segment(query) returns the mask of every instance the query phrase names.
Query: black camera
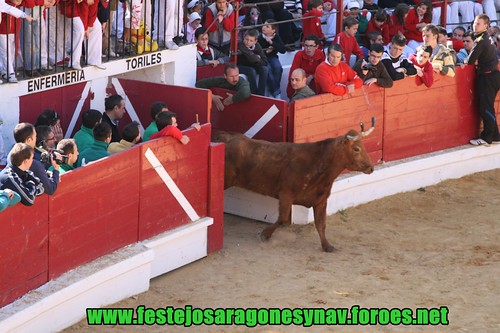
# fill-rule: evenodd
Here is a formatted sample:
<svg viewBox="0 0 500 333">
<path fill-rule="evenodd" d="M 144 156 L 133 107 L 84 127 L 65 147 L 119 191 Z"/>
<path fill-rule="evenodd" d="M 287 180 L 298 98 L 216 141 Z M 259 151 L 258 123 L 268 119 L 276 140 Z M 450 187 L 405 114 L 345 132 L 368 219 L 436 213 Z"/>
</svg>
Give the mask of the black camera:
<svg viewBox="0 0 500 333">
<path fill-rule="evenodd" d="M 376 67 L 370 63 L 368 63 L 362 66 L 362 70 L 375 71 L 376 69 Z"/>
<path fill-rule="evenodd" d="M 50 158 L 51 159 L 52 158 L 58 165 L 67 164 L 68 162 L 68 156 L 63 154 L 63 152 L 58 150 L 53 150 L 49 151 L 42 151 L 40 158 L 40 162 L 47 164 L 51 164 Z"/>
</svg>

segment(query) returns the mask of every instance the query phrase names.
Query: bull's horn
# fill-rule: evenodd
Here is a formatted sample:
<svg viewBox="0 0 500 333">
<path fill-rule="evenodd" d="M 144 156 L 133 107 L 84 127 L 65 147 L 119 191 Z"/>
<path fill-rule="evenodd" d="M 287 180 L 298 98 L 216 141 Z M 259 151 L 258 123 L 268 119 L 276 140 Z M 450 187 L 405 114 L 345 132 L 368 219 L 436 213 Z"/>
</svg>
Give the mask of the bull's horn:
<svg viewBox="0 0 500 333">
<path fill-rule="evenodd" d="M 372 133 L 375 128 L 374 126 L 375 124 L 375 117 L 372 117 L 371 122 L 371 128 L 369 130 L 365 131 L 364 130 L 364 126 L 363 122 L 360 123 L 361 131 L 361 136 L 367 136 Z"/>
</svg>

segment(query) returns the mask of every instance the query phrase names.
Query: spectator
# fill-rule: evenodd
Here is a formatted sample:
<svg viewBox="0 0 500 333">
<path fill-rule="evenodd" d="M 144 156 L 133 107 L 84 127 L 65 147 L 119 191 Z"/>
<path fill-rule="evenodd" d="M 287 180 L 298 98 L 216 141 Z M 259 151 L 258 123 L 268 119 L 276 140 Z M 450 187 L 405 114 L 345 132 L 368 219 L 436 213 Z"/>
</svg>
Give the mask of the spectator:
<svg viewBox="0 0 500 333">
<path fill-rule="evenodd" d="M 424 43 L 432 47 L 432 52 L 430 60 L 435 72 L 451 77 L 455 77 L 455 66 L 454 61 L 449 49 L 445 46 L 437 43 L 438 39 L 439 29 L 435 25 L 429 24 L 423 28 L 422 33 Z"/>
<path fill-rule="evenodd" d="M 408 41 L 408 46 L 411 50 L 411 53 L 415 53 L 417 47 L 421 45 L 423 41 L 422 36 L 422 30 L 427 24 L 431 22 L 432 14 L 432 7 L 429 1 L 423 0 L 414 8 L 410 10 L 407 17 L 405 21 L 405 26 L 406 31 L 405 36 Z"/>
<path fill-rule="evenodd" d="M 209 65 L 215 67 L 221 64 L 228 63 L 230 59 L 229 56 L 209 46 L 209 39 L 206 27 L 201 27 L 196 30 L 195 35 L 197 46 L 197 54 L 196 52 L 197 60 L 197 66 L 205 66 Z"/>
<path fill-rule="evenodd" d="M 57 150 L 67 157 L 63 159 L 64 163 L 60 164 L 60 174 L 70 171 L 74 169 L 78 159 L 79 154 L 78 147 L 74 139 L 64 139 L 57 143 Z"/>
<path fill-rule="evenodd" d="M 387 70 L 393 81 L 404 79 L 407 76 L 413 76 L 417 74 L 415 67 L 409 62 L 403 52 L 406 44 L 406 38 L 403 36 L 395 35 L 393 38 L 391 43 L 388 48 L 384 53 L 381 60 Z"/>
<path fill-rule="evenodd" d="M 40 161 L 41 151 L 37 149 L 35 149 L 37 140 L 37 134 L 33 125 L 28 123 L 20 123 L 15 126 L 14 131 L 14 138 L 17 143 L 25 143 L 34 149 L 34 155 L 35 157 L 29 169 L 33 172 L 34 176 L 40 180 L 43 185 L 44 191 L 46 194 L 51 195 L 56 192 L 59 181 L 59 166 L 51 156 L 50 159 L 50 164 L 54 169 L 50 176 L 47 174 L 47 170 L 43 163 Z M 8 156 L 8 164 L 10 160 Z"/>
<path fill-rule="evenodd" d="M 463 42 L 464 46 L 457 54 L 457 62 L 461 64 L 464 64 L 471 51 L 474 44 L 473 38 L 473 34 L 471 31 L 467 31 L 463 36 Z"/>
<path fill-rule="evenodd" d="M 413 54 L 409 56 L 409 61 L 413 63 L 417 71 L 416 82 L 417 86 L 424 84 L 429 88 L 433 85 L 433 77 L 434 71 L 432 65 L 429 60 L 432 53 L 432 48 L 428 45 L 423 45 L 417 48 L 417 55 Z"/>
<path fill-rule="evenodd" d="M 247 4 L 252 4 L 256 3 L 261 13 L 261 18 L 263 22 L 269 19 L 273 19 L 279 23 L 279 34 L 281 38 L 285 44 L 289 44 L 294 42 L 293 31 L 294 25 L 290 22 L 280 22 L 283 21 L 291 20 L 293 17 L 291 13 L 285 9 L 283 1 L 279 1 L 272 3 L 265 3 L 267 0 L 248 0 L 244 2 Z M 305 3 L 303 3 L 303 7 L 307 7 Z M 261 4 L 259 3 L 264 3 L 266 4 Z"/>
<path fill-rule="evenodd" d="M 371 0 L 364 0 L 362 9 L 364 9 L 370 12 L 376 12 L 380 9 L 381 9 L 376 2 L 377 1 Z M 390 7 L 381 7 L 384 8 L 392 8 Z"/>
<path fill-rule="evenodd" d="M 109 145 L 107 150 L 109 154 L 113 154 L 122 151 L 131 147 L 136 144 L 141 142 L 141 139 L 139 127 L 139 122 L 134 121 L 124 126 L 122 133 L 122 139 L 119 143 L 117 142 L 111 142 Z"/>
<path fill-rule="evenodd" d="M 368 24 L 371 18 L 371 14 L 367 10 L 359 11 L 362 6 L 362 1 L 361 3 L 355 0 L 350 0 L 352 1 L 348 1 L 346 7 L 348 11 L 348 15 L 357 20 L 359 24 L 356 33 L 356 38 L 358 45 L 362 46 L 364 42 L 363 37 L 367 30 Z"/>
<path fill-rule="evenodd" d="M 453 44 L 453 48 L 457 54 L 464 46 L 463 39 L 464 33 L 465 35 L 466 29 L 462 26 L 458 26 L 453 29 L 452 37 L 451 35 L 451 40 Z"/>
<path fill-rule="evenodd" d="M 343 52 L 342 47 L 338 44 L 332 44 L 328 49 L 328 55 L 326 61 L 321 63 L 317 68 L 315 73 L 316 87 L 316 91 L 318 94 L 323 93 L 333 93 L 331 94 L 342 96 L 348 93 L 353 93 L 355 89 L 361 88 L 363 84 L 362 80 L 358 76 L 346 63 L 342 61 Z"/>
<path fill-rule="evenodd" d="M 97 18 L 99 0 L 86 0 L 81 2 L 82 11 L 81 16 L 84 29 L 84 38 L 87 42 L 85 47 L 87 64 L 103 70 L 107 69 L 102 64 L 102 48 L 103 44 L 102 39 L 102 27 L 100 22 Z"/>
<path fill-rule="evenodd" d="M 176 127 L 178 126 L 175 113 L 169 111 L 165 112 L 161 112 L 157 117 L 155 121 L 160 132 L 155 133 L 151 136 L 151 140 L 158 139 L 156 138 L 171 136 L 178 140 L 183 144 L 187 144 L 190 140 L 187 135 L 183 135 L 181 131 Z M 190 127 L 195 128 L 199 131 L 201 127 L 198 123 L 194 123 Z"/>
<path fill-rule="evenodd" d="M 257 6 L 249 6 L 251 7 L 247 7 L 246 13 L 240 25 L 240 27 L 249 27 L 248 29 L 253 26 L 261 25 L 263 22 L 261 18 L 260 12 Z M 244 33 L 248 30 L 246 29 L 241 29 L 239 32 L 239 40 L 243 40 L 244 37 Z M 254 29 L 261 31 L 261 27 L 260 26 L 258 27 L 254 27 Z"/>
<path fill-rule="evenodd" d="M 334 40 L 334 43 L 339 44 L 342 48 L 344 56 L 344 62 L 348 64 L 354 63 L 358 59 L 363 57 L 363 53 L 355 38 L 356 34 L 359 24 L 357 20 L 351 16 L 349 16 L 344 19 L 343 23 L 343 27 L 344 31 L 338 34 L 337 35 Z M 352 54 L 356 56 L 356 59 L 351 59 Z"/>
<path fill-rule="evenodd" d="M 232 5 L 227 2 L 227 0 L 216 0 L 215 2 L 208 6 L 205 15 L 205 25 L 208 30 L 209 40 L 209 45 L 225 54 L 229 54 L 230 43 L 231 39 L 231 32 L 235 27 L 234 11 Z"/>
<path fill-rule="evenodd" d="M 46 152 L 50 152 L 55 149 L 57 142 L 54 134 L 49 126 L 41 125 L 36 127 L 35 126 L 36 132 L 36 136 L 35 159 L 41 161 L 41 153 Z M 45 169 L 48 170 L 51 165 L 49 162 L 42 161 Z"/>
<path fill-rule="evenodd" d="M 184 16 L 183 7 L 183 3 L 178 0 L 154 0 L 154 22 L 153 29 L 154 31 L 153 38 L 157 38 L 160 45 L 162 45 L 171 50 L 176 50 L 179 48 L 175 41 L 179 41 L 183 23 L 182 20 Z M 218 0 L 222 2 L 226 0 Z"/>
<path fill-rule="evenodd" d="M 103 34 L 102 37 L 102 52 L 104 56 L 115 57 L 116 55 L 114 51 L 110 48 L 109 41 L 109 31 L 110 31 L 109 27 L 111 8 L 109 0 L 99 0 L 98 10 L 97 15 L 98 19 L 101 24 Z"/>
<path fill-rule="evenodd" d="M 65 33 L 66 38 L 65 47 L 70 51 L 70 60 L 69 67 L 78 70 L 82 69 L 80 61 L 81 60 L 83 43 L 86 33 L 84 24 L 82 20 L 84 16 L 84 7 L 86 3 L 80 2 L 77 0 L 68 0 L 64 6 L 64 3 L 62 9 L 66 18 L 63 20 L 65 27 L 70 27 L 71 32 Z M 62 66 L 66 65 L 65 62 L 61 62 Z"/>
<path fill-rule="evenodd" d="M 333 40 L 337 33 L 336 30 L 337 15 L 337 11 L 335 3 L 331 0 L 325 0 L 323 4 L 323 15 L 321 18 L 323 34 L 324 34 L 326 40 L 325 45 L 329 45 Z M 307 37 L 306 33 L 303 35 Z"/>
<path fill-rule="evenodd" d="M 291 98 L 290 97 L 290 102 L 300 99 L 306 98 L 315 95 L 315 93 L 307 84 L 307 79 L 306 72 L 301 68 L 297 68 L 291 73 L 290 80 L 290 85 L 294 92 Z"/>
<path fill-rule="evenodd" d="M 200 88 L 209 89 L 213 87 L 217 87 L 237 91 L 233 94 L 228 93 L 226 98 L 212 93 L 212 101 L 216 106 L 219 111 L 223 111 L 225 106 L 240 102 L 249 98 L 251 94 L 250 86 L 247 80 L 239 77 L 239 70 L 237 66 L 231 63 L 225 64 L 224 72 L 224 76 L 203 79 L 197 82 L 195 87 Z"/>
<path fill-rule="evenodd" d="M 379 0 L 378 2 L 378 6 L 381 8 L 396 8 L 398 5 L 403 4 L 408 5 L 413 4 L 413 1 L 411 0 L 403 0 L 405 1 L 397 0 Z"/>
<path fill-rule="evenodd" d="M 90 109 L 82 113 L 82 125 L 79 131 L 75 132 L 74 139 L 78 147 L 78 151 L 82 151 L 91 146 L 94 142 L 93 129 L 97 123 L 101 122 L 103 114 L 99 111 L 94 109 Z"/>
<path fill-rule="evenodd" d="M 448 36 L 445 28 L 438 26 L 438 44 L 446 47 L 448 50 L 453 59 L 453 62 L 455 65 L 456 61 L 456 53 L 454 49 L 453 48 L 453 43 L 452 41 L 448 39 Z"/>
<path fill-rule="evenodd" d="M 280 98 L 280 85 L 283 69 L 278 57 L 278 53 L 285 54 L 285 46 L 279 35 L 276 32 L 276 26 L 274 20 L 271 19 L 266 21 L 266 23 L 262 28 L 262 33 L 258 38 L 258 43 L 265 51 L 268 62 L 268 85 L 269 91 L 274 98 Z"/>
<path fill-rule="evenodd" d="M 197 13 L 199 12 L 194 12 L 189 15 L 189 20 L 187 24 L 185 25 L 184 34 L 187 43 L 196 43 L 195 33 L 197 29 L 201 27 L 201 18 L 200 14 Z"/>
<path fill-rule="evenodd" d="M 3 138 L 2 134 L 3 120 L 0 114 L 0 169 L 4 167 L 7 163 L 7 155 Z"/>
<path fill-rule="evenodd" d="M 269 72 L 268 69 L 268 62 L 267 57 L 259 43 L 257 41 L 259 33 L 254 28 L 245 32 L 243 42 L 239 42 L 238 47 L 238 57 L 237 59 L 240 72 L 247 77 L 252 93 L 258 95 L 265 96 L 267 81 Z"/>
<path fill-rule="evenodd" d="M 384 52 L 383 46 L 379 44 L 373 44 L 370 49 L 370 53 L 366 60 L 362 59 L 358 60 L 353 68 L 359 76 L 363 81 L 364 85 L 369 85 L 376 84 L 383 88 L 389 88 L 393 86 L 393 81 L 386 69 L 384 65 L 380 61 Z"/>
<path fill-rule="evenodd" d="M 488 145 L 492 143 L 500 144 L 500 136 L 497 123 L 495 116 L 495 101 L 500 85 L 500 73 L 498 70 L 498 63 L 495 45 L 488 33 L 488 27 L 490 23 L 489 17 L 484 14 L 476 16 L 473 25 L 473 29 L 475 38 L 473 47 L 466 61 L 468 64 L 476 66 L 476 87 L 477 99 L 479 103 L 479 114 L 483 122 L 483 130 L 478 138 L 470 140 L 471 145 Z"/>
<path fill-rule="evenodd" d="M 34 156 L 33 147 L 25 143 L 16 143 L 13 147 L 9 155 L 12 163 L 0 172 L 0 179 L 1 189 L 4 190 L 8 189 L 15 192 L 20 195 L 21 202 L 23 205 L 30 206 L 34 204 L 36 196 L 43 194 L 44 189 L 38 178 L 29 170 L 34 160 L 33 159 Z"/>
<path fill-rule="evenodd" d="M 310 0 L 308 4 L 308 10 L 302 17 L 302 27 L 304 39 L 305 39 L 305 36 L 311 35 L 316 35 L 321 42 L 322 45 L 325 40 L 325 36 L 323 33 L 321 25 L 321 19 L 320 19 L 323 15 L 323 0 Z"/>
<path fill-rule="evenodd" d="M 7 208 L 9 206 L 13 206 L 22 200 L 18 193 L 7 188 L 3 190 L 0 190 L 0 212 Z"/>
<path fill-rule="evenodd" d="M 390 41 L 389 25 L 388 22 L 389 19 L 385 10 L 379 9 L 373 16 L 373 18 L 369 21 L 368 26 L 366 32 L 367 36 L 370 32 L 376 31 L 381 33 L 383 40 L 383 45 L 387 45 Z M 365 44 L 365 46 L 369 47 L 368 38 Z"/>
<path fill-rule="evenodd" d="M 389 24 L 389 36 L 391 40 L 396 35 L 403 37 L 405 32 L 405 24 L 410 8 L 406 3 L 399 3 L 396 7 L 390 17 Z"/>
<path fill-rule="evenodd" d="M 106 122 L 97 123 L 93 129 L 94 142 L 91 146 L 80 152 L 77 163 L 77 167 L 84 166 L 91 162 L 101 159 L 110 155 L 107 151 L 108 146 L 111 141 L 112 135 L 112 130 L 110 125 Z"/>
<path fill-rule="evenodd" d="M 287 94 L 288 98 L 291 98 L 295 90 L 291 87 L 290 81 L 291 75 L 295 69 L 302 68 L 306 73 L 307 78 L 306 82 L 310 88 L 314 90 L 315 86 L 314 77 L 316 69 L 320 63 L 324 62 L 325 58 L 325 55 L 321 49 L 319 49 L 320 42 L 318 37 L 314 35 L 307 35 L 304 41 L 304 49 L 297 52 L 294 57 L 292 64 L 290 68 L 288 82 L 287 90 Z"/>
<path fill-rule="evenodd" d="M 119 121 L 122 119 L 126 112 L 125 106 L 125 102 L 122 96 L 118 95 L 113 95 L 105 98 L 105 112 L 102 117 L 102 122 L 108 123 L 112 129 L 112 137 L 111 142 L 120 142 L 121 138 L 118 127 L 119 125 Z"/>
<path fill-rule="evenodd" d="M 55 110 L 49 109 L 45 109 L 38 117 L 36 122 L 35 127 L 42 125 L 50 126 L 55 136 L 57 142 L 64 138 L 64 134 L 61 125 L 61 121 L 59 116 Z"/>
<path fill-rule="evenodd" d="M 448 9 L 449 7 L 449 16 L 447 20 L 447 28 L 452 29 L 456 27 L 457 23 L 462 22 L 468 26 L 474 19 L 474 6 L 475 2 L 470 0 L 456 0 L 449 2 Z M 459 13 L 461 18 L 461 22 L 460 20 Z M 453 23 L 451 25 L 448 23 Z"/>
<path fill-rule="evenodd" d="M 152 121 L 145 130 L 144 133 L 143 137 L 144 141 L 148 141 L 150 139 L 151 135 L 159 131 L 158 130 L 155 119 L 160 112 L 164 112 L 169 111 L 166 103 L 162 102 L 163 101 L 159 101 L 153 103 L 150 109 L 150 113 L 152 120 Z"/>
</svg>

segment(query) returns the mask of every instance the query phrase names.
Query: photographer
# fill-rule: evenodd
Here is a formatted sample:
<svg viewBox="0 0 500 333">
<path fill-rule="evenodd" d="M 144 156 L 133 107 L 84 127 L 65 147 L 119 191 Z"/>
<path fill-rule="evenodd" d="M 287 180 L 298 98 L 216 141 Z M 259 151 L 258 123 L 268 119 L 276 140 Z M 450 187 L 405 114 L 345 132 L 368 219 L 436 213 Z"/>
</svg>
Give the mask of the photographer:
<svg viewBox="0 0 500 333">
<path fill-rule="evenodd" d="M 383 88 L 389 88 L 393 86 L 393 81 L 383 63 L 380 61 L 382 57 L 384 50 L 383 45 L 377 44 L 372 44 L 370 47 L 370 52 L 367 59 L 361 59 L 357 61 L 353 68 L 359 76 L 363 81 L 364 85 L 369 85 L 376 84 Z"/>
<path fill-rule="evenodd" d="M 78 159 L 79 154 L 77 145 L 74 139 L 64 139 L 57 143 L 57 151 L 60 155 L 60 158 L 56 157 L 56 163 L 59 164 L 60 170 L 59 168 L 60 175 L 68 171 L 75 169 L 75 166 Z M 52 167 L 48 170 L 52 171 L 53 169 Z"/>
</svg>

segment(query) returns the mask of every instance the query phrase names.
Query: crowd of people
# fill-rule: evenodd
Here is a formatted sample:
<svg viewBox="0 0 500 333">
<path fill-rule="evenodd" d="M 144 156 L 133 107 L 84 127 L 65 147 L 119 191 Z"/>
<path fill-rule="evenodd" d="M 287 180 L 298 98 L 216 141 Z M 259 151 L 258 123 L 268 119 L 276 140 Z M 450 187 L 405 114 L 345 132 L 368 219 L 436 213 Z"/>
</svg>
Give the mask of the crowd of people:
<svg viewBox="0 0 500 333">
<path fill-rule="evenodd" d="M 93 109 L 87 110 L 81 114 L 82 125 L 72 138 L 64 138 L 58 114 L 53 110 L 47 109 L 40 114 L 35 124 L 24 122 L 17 124 L 13 131 L 13 137 L 16 142 L 6 158 L 6 166 L 0 173 L 0 211 L 19 202 L 25 205 L 30 206 L 34 204 L 36 196 L 43 194 L 53 195 L 56 191 L 59 183 L 61 174 L 132 147 L 142 141 L 139 123 L 133 121 L 119 129 L 119 123 L 126 112 L 124 99 L 119 95 L 113 95 L 106 98 L 104 112 Z M 188 144 L 190 139 L 178 129 L 177 124 L 176 114 L 170 111 L 165 103 L 160 101 L 152 104 L 150 112 L 152 121 L 144 133 L 144 140 L 150 140 L 170 136 L 176 139 L 183 144 Z M 200 130 L 201 126 L 195 122 L 191 127 Z"/>
</svg>

